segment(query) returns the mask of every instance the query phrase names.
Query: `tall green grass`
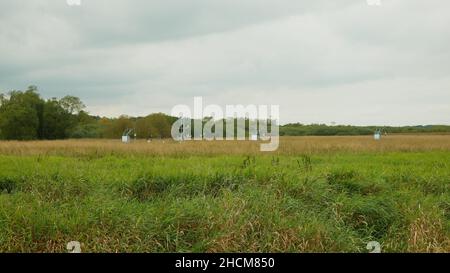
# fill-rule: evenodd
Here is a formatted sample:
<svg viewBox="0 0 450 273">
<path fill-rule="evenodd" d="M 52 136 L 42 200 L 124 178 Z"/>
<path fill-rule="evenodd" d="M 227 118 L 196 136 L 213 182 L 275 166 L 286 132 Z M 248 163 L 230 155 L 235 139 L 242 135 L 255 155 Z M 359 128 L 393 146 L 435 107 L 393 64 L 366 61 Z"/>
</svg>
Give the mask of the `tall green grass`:
<svg viewBox="0 0 450 273">
<path fill-rule="evenodd" d="M 0 252 L 65 252 L 68 241 L 80 241 L 83 252 L 367 252 L 366 244 L 371 241 L 379 241 L 386 252 L 450 252 L 450 156 L 449 152 L 430 152 L 360 153 L 342 153 L 290 156 L 244 156 L 236 155 L 207 157 L 195 156 L 146 157 L 142 156 L 62 157 L 54 156 L 0 156 Z"/>
</svg>

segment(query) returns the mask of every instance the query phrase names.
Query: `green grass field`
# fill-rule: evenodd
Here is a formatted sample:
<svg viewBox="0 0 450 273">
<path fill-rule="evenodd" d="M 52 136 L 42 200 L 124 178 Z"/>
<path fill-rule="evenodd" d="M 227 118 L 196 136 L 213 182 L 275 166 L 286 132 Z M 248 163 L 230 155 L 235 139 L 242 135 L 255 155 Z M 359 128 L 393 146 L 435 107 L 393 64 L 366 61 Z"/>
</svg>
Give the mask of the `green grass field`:
<svg viewBox="0 0 450 273">
<path fill-rule="evenodd" d="M 69 241 L 80 241 L 83 252 L 368 252 L 366 246 L 369 241 L 380 241 L 383 252 L 450 252 L 450 152 L 443 150 L 401 152 L 345 151 L 290 155 L 173 155 L 106 155 L 78 156 L 34 155 L 0 155 L 0 252 L 67 252 L 66 246 Z"/>
</svg>

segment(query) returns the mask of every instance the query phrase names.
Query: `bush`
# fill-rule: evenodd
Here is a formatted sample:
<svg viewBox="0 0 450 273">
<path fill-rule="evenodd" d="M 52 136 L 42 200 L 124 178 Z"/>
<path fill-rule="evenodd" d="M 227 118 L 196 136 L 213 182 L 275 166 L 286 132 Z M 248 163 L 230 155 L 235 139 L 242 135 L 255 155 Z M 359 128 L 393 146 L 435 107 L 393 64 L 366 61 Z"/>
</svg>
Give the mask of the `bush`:
<svg viewBox="0 0 450 273">
<path fill-rule="evenodd" d="M 0 194 L 3 193 L 11 194 L 15 190 L 17 186 L 17 182 L 14 180 L 10 178 L 4 177 L 0 177 Z"/>
</svg>

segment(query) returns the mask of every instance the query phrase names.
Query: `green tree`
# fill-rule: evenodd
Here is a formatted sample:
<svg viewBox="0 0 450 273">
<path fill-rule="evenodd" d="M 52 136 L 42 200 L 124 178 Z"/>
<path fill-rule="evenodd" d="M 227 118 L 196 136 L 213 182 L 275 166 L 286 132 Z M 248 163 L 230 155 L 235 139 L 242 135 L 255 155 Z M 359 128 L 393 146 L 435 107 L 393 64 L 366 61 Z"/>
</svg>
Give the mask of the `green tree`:
<svg viewBox="0 0 450 273">
<path fill-rule="evenodd" d="M 59 102 L 62 108 L 71 114 L 77 114 L 79 113 L 86 107 L 82 101 L 77 97 L 71 96 L 64 96 Z"/>
<path fill-rule="evenodd" d="M 118 118 L 114 119 L 107 119 L 105 118 L 101 120 L 102 128 L 103 126 L 103 131 L 102 136 L 105 138 L 112 138 L 117 139 L 121 137 L 123 133 L 126 129 L 131 129 L 135 127 L 135 123 L 133 119 L 127 116 L 123 115 Z"/>
<path fill-rule="evenodd" d="M 12 91 L 6 96 L 2 94 L 0 109 L 0 127 L 1 137 L 9 140 L 13 139 L 24 140 L 30 140 L 42 137 L 42 128 L 43 110 L 44 102 L 40 97 L 35 86 L 30 86 L 25 92 L 19 91 Z"/>
<path fill-rule="evenodd" d="M 68 137 L 73 138 L 97 138 L 101 137 L 102 127 L 100 120 L 100 118 L 91 116 L 85 111 L 81 110 L 78 115 L 74 116 L 75 119 L 74 123 L 75 125 L 68 130 Z"/>
<path fill-rule="evenodd" d="M 162 113 L 155 113 L 157 114 L 152 114 L 144 118 L 149 125 L 149 127 L 152 137 L 156 137 L 167 138 L 171 137 L 171 129 L 172 125 L 176 120 L 169 116 Z"/>
<path fill-rule="evenodd" d="M 72 119 L 72 115 L 67 110 L 63 108 L 61 104 L 57 99 L 53 98 L 53 99 L 46 101 L 44 105 L 43 120 L 43 132 L 42 139 L 62 139 L 66 138 L 67 134 L 67 130 L 73 125 Z"/>
</svg>

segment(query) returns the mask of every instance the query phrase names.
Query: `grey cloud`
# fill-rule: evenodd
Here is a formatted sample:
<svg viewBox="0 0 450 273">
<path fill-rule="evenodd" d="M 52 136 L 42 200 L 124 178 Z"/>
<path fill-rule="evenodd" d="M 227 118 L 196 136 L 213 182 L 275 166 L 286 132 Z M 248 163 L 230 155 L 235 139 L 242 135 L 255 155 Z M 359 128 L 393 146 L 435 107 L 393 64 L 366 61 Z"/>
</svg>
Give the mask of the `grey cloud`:
<svg viewBox="0 0 450 273">
<path fill-rule="evenodd" d="M 447 90 L 450 86 L 450 20 L 446 14 L 450 4 L 443 0 L 382 0 L 382 7 L 369 7 L 364 0 L 333 1 L 265 0 L 203 0 L 167 1 L 84 0 L 81 7 L 68 7 L 64 1 L 41 0 L 37 1 L 9 0 L 0 2 L 0 90 L 24 88 L 28 84 L 37 84 L 46 96 L 59 96 L 69 93 L 79 96 L 88 104 L 92 113 L 109 115 L 130 114 L 144 114 L 155 111 L 170 112 L 170 107 L 179 103 L 189 103 L 195 95 L 203 95 L 212 103 L 279 103 L 285 121 L 328 122 L 332 119 L 344 123 L 408 123 L 411 119 L 420 123 L 448 123 L 450 94 Z M 413 114 L 407 112 L 415 108 L 426 109 Z M 396 114 L 393 102 L 399 110 Z"/>
</svg>

